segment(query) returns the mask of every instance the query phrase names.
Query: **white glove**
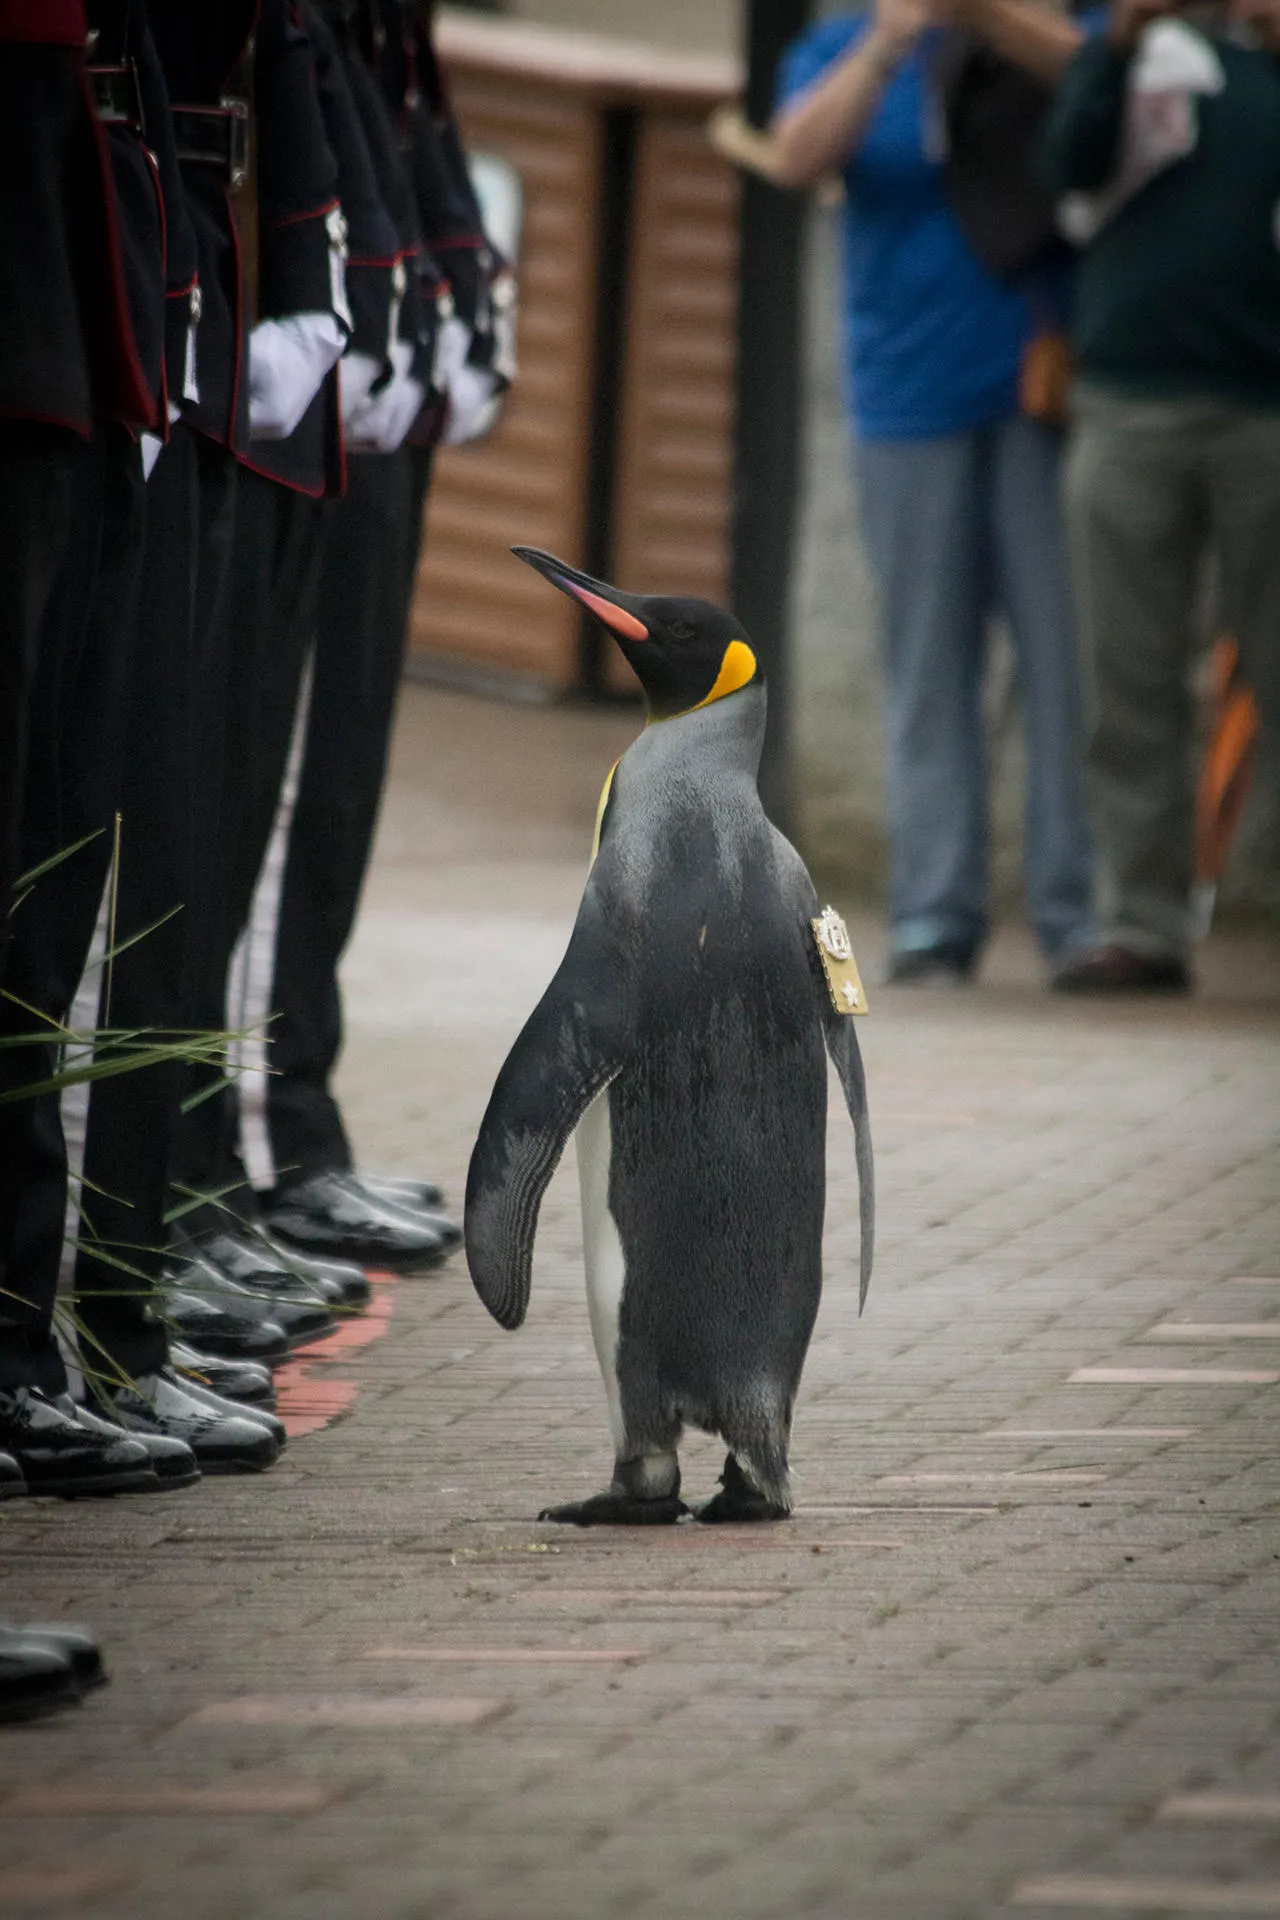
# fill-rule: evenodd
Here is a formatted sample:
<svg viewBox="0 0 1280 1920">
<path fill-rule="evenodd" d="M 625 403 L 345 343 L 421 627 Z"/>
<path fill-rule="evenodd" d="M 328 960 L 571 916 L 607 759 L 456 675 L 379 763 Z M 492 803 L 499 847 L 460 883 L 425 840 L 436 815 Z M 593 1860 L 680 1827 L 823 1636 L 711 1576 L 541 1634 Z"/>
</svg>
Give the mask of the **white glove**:
<svg viewBox="0 0 1280 1920">
<path fill-rule="evenodd" d="M 250 430 L 254 439 L 279 440 L 288 438 L 297 427 L 328 373 L 343 353 L 347 338 L 333 314 L 315 311 L 260 321 L 250 334 Z"/>
<path fill-rule="evenodd" d="M 444 445 L 458 445 L 480 438 L 492 428 L 498 412 L 496 394 L 500 381 L 491 369 L 463 365 L 450 382 L 448 414 L 443 439 Z"/>
<path fill-rule="evenodd" d="M 471 343 L 471 328 L 452 311 L 442 324 L 436 344 L 432 372 L 434 388 L 440 392 L 448 392 L 456 376 L 465 366 Z"/>
<path fill-rule="evenodd" d="M 425 402 L 425 389 L 420 381 L 410 376 L 408 369 L 414 357 L 413 345 L 408 342 L 395 342 L 390 350 L 394 372 L 388 384 L 352 411 L 346 426 L 348 448 L 354 452 L 392 453 L 401 445 Z"/>
<path fill-rule="evenodd" d="M 373 356 L 349 350 L 342 357 L 339 368 L 340 378 L 341 414 L 344 432 L 349 435 L 353 417 L 368 401 L 370 387 L 382 371 L 384 365 Z"/>
</svg>

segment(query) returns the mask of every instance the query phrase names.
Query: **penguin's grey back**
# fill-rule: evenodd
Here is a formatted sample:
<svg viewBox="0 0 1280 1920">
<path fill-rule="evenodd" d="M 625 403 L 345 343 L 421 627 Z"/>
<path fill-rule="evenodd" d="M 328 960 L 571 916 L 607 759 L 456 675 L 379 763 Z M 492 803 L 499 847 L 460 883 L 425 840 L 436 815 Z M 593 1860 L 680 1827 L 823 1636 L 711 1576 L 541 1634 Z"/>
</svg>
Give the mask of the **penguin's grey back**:
<svg viewBox="0 0 1280 1920">
<path fill-rule="evenodd" d="M 612 1145 L 609 1200 L 627 1263 L 617 1362 L 624 1412 L 633 1430 L 663 1413 L 730 1434 L 754 1408 L 774 1422 L 794 1394 L 818 1303 L 825 1180 L 826 1056 L 807 926 L 814 894 L 803 864 L 763 813 L 754 781 L 765 707 L 762 689 L 750 688 L 697 713 L 647 729 L 618 764 L 608 799 L 600 848 L 588 886 L 613 933 L 626 973 L 628 1057 L 608 1091 Z"/>
</svg>

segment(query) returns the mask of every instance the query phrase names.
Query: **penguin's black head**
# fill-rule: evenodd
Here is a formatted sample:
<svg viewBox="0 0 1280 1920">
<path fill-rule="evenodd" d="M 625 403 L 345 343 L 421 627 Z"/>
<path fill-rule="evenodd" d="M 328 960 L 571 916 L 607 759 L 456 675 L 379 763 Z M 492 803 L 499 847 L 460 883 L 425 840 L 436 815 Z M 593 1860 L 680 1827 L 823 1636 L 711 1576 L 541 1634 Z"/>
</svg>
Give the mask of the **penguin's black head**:
<svg viewBox="0 0 1280 1920">
<path fill-rule="evenodd" d="M 748 685 L 763 685 L 763 672 L 745 633 L 728 612 L 696 598 L 628 594 L 594 579 L 545 552 L 529 547 L 514 547 L 513 553 L 582 605 L 607 628 L 640 679 L 652 719 L 668 719 L 712 703 Z"/>
</svg>

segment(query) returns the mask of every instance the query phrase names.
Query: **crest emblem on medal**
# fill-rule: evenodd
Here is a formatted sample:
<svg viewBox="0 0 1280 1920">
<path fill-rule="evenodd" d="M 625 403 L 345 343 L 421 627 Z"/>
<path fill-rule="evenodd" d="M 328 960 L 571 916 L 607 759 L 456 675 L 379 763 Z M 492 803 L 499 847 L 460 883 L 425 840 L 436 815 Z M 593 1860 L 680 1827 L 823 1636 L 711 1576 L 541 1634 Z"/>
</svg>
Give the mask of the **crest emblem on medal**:
<svg viewBox="0 0 1280 1920">
<path fill-rule="evenodd" d="M 828 906 L 813 924 L 820 944 L 831 958 L 838 961 L 847 961 L 852 958 L 852 948 L 847 928 L 843 920 L 832 907 Z"/>
<path fill-rule="evenodd" d="M 819 916 L 810 921 L 833 1005 L 837 1012 L 844 1014 L 866 1014 L 868 1007 L 847 928 L 843 920 L 833 907 L 827 906 Z"/>
</svg>

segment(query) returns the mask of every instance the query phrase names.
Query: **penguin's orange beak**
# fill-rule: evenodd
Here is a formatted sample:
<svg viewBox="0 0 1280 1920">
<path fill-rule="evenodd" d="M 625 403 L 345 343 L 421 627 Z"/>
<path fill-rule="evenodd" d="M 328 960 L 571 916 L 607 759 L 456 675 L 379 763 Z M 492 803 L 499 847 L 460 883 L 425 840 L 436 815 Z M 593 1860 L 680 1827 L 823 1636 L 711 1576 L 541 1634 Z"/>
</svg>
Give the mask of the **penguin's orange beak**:
<svg viewBox="0 0 1280 1920">
<path fill-rule="evenodd" d="M 618 637 L 631 642 L 647 641 L 650 637 L 649 629 L 632 609 L 637 603 L 636 597 L 621 593 L 616 589 L 581 572 L 542 550 L 519 546 L 511 549 L 513 554 L 540 573 L 557 588 L 575 598 Z"/>
</svg>

